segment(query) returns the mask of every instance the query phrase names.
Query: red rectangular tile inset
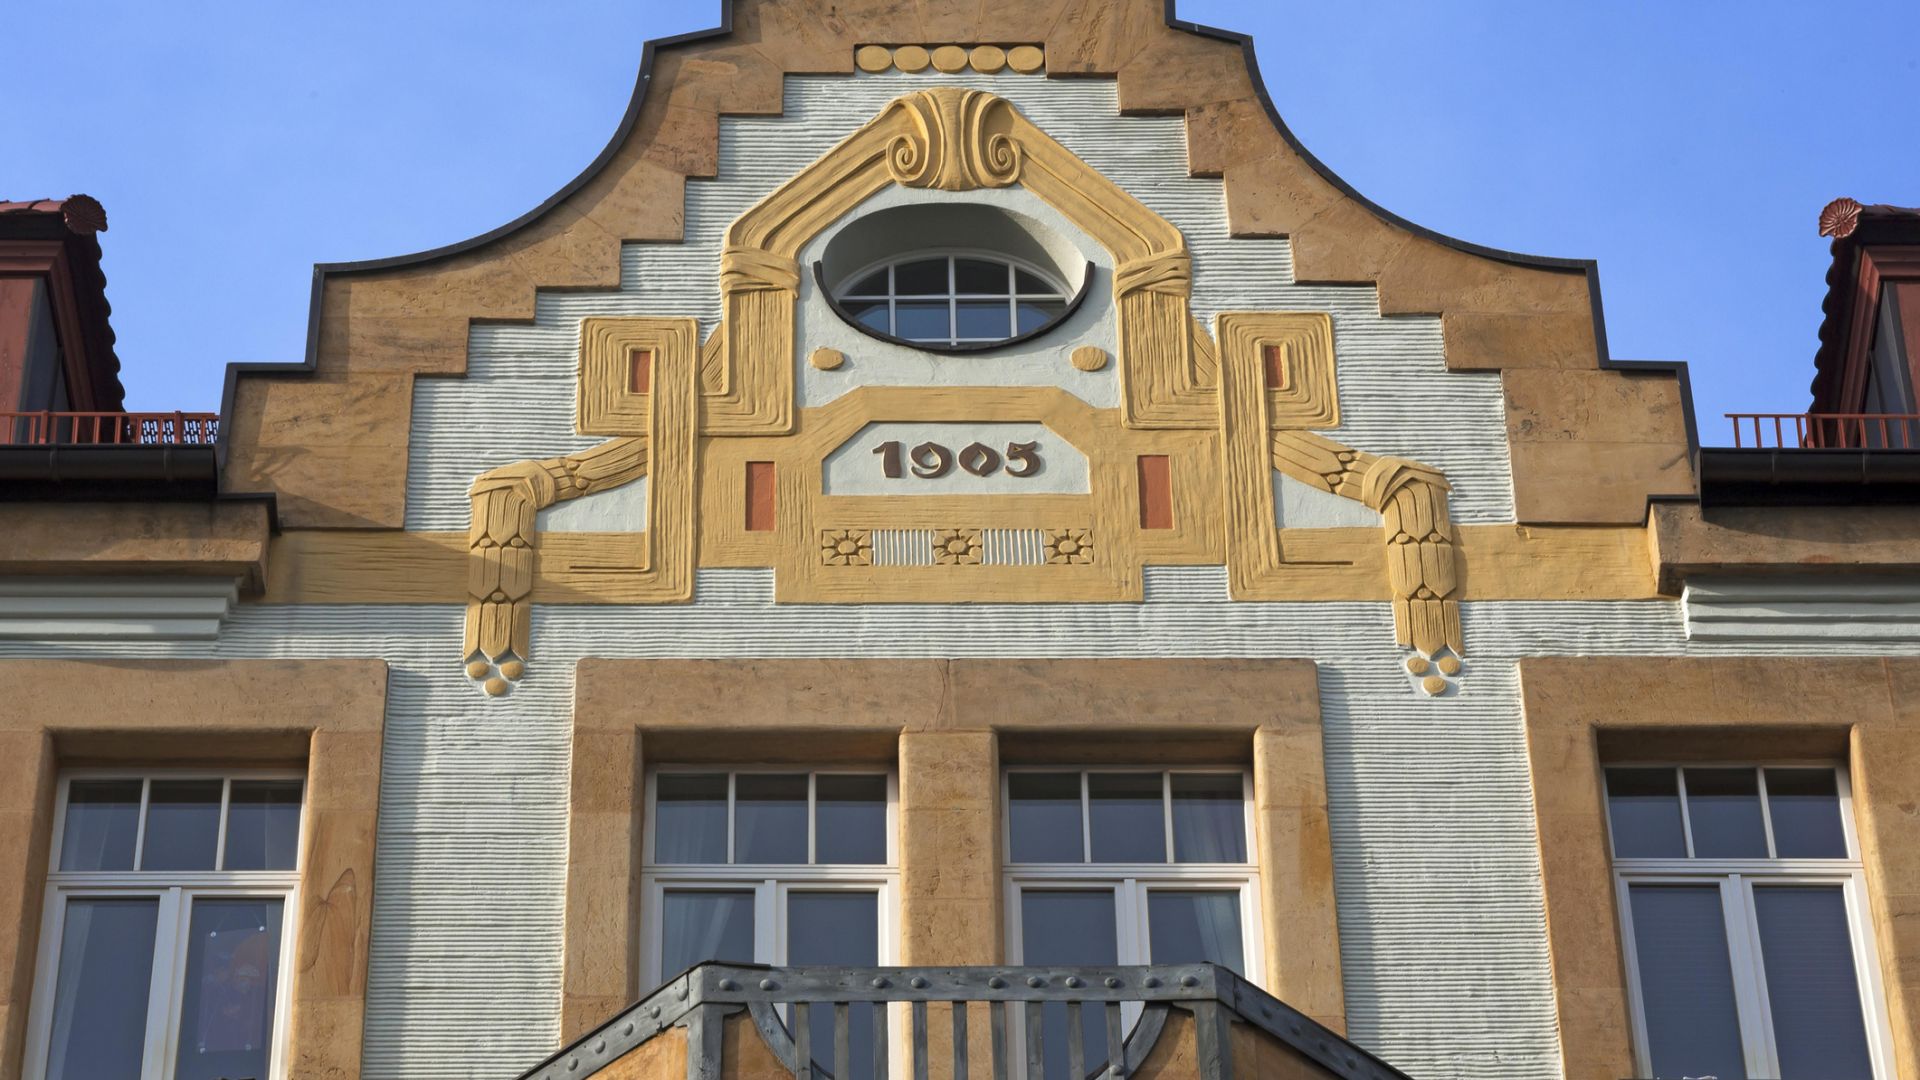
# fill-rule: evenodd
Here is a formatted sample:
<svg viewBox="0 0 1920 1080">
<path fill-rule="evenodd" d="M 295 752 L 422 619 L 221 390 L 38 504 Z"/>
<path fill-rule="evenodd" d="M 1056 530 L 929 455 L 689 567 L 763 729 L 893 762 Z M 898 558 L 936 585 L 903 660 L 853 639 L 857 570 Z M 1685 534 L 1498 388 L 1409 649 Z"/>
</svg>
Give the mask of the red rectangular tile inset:
<svg viewBox="0 0 1920 1080">
<path fill-rule="evenodd" d="M 745 530 L 751 532 L 766 532 L 774 530 L 776 517 L 776 481 L 775 464 L 771 462 L 747 462 L 745 477 Z"/>
<path fill-rule="evenodd" d="M 1268 389 L 1284 389 L 1287 381 L 1284 366 L 1284 353 L 1280 346 L 1271 344 L 1263 346 L 1262 353 L 1264 362 L 1265 384 Z"/>
<path fill-rule="evenodd" d="M 652 350 L 644 349 L 630 351 L 629 360 L 630 374 L 629 389 L 630 393 L 650 393 Z"/>
<path fill-rule="evenodd" d="M 1170 529 L 1174 527 L 1171 483 L 1170 458 L 1165 455 L 1142 455 L 1137 458 L 1139 478 L 1140 524 L 1142 529 Z"/>
</svg>

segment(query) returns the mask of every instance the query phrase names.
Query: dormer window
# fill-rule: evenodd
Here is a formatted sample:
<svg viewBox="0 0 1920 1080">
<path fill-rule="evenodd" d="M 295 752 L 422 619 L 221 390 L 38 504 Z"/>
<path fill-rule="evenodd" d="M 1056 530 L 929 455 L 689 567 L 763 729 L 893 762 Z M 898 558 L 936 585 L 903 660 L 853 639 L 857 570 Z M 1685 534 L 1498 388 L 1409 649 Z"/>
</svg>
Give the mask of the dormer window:
<svg viewBox="0 0 1920 1080">
<path fill-rule="evenodd" d="M 852 223 L 828 244 L 823 260 L 815 264 L 816 283 L 838 315 L 863 333 L 887 341 L 933 351 L 966 352 L 1006 346 L 1043 334 L 1068 317 L 1079 305 L 1095 272 L 1071 246 L 1019 215 L 980 204 L 927 204 L 885 209 Z"/>
</svg>

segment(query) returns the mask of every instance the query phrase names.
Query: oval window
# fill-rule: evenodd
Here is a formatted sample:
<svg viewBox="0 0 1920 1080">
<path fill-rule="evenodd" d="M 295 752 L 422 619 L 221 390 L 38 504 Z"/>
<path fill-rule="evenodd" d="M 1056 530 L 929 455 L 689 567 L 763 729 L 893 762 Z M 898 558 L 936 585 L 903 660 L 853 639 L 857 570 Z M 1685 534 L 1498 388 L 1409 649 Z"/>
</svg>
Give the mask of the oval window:
<svg viewBox="0 0 1920 1080">
<path fill-rule="evenodd" d="M 864 333 L 887 341 L 935 351 L 966 352 L 1005 346 L 1045 333 L 1072 313 L 1084 297 L 1095 268 L 1089 263 L 1078 270 L 1076 287 L 1070 287 L 1059 265 L 1060 243 L 1045 243 L 1012 215 L 988 206 L 962 204 L 898 207 L 856 221 L 829 243 L 824 260 L 815 264 L 816 281 L 838 315 Z M 978 247 L 935 246 L 925 241 L 969 236 Z"/>
</svg>

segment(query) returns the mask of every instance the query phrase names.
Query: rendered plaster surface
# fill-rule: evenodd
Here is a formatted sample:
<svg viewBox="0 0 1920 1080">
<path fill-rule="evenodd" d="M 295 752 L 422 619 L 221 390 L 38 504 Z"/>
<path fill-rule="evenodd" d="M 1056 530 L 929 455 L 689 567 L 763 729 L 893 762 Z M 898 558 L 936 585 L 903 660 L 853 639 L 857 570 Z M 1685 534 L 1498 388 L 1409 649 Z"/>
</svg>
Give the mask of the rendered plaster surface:
<svg viewBox="0 0 1920 1080">
<path fill-rule="evenodd" d="M 1431 700 L 1413 692 L 1392 646 L 1387 604 L 1229 602 L 1219 567 L 1150 570 L 1147 603 L 1089 605 L 774 605 L 769 571 L 703 571 L 691 606 L 537 609 L 541 665 L 508 700 L 481 699 L 446 657 L 459 646 L 462 613 L 456 606 L 241 606 L 217 642 L 113 645 L 0 643 L 0 656 L 386 657 L 391 667 L 376 877 L 364 1076 L 371 1077 L 491 1077 L 544 1056 L 558 1044 L 573 666 L 580 657 L 728 657 L 1195 656 L 1308 658 L 1318 663 L 1349 1035 L 1418 1077 L 1556 1077 L 1558 1053 L 1515 657 L 1534 655 L 1920 654 L 1914 647 L 1846 642 L 1767 647 L 1686 641 L 1677 602 L 1467 603 L 1464 616 L 1475 647 L 1459 693 Z"/>
</svg>

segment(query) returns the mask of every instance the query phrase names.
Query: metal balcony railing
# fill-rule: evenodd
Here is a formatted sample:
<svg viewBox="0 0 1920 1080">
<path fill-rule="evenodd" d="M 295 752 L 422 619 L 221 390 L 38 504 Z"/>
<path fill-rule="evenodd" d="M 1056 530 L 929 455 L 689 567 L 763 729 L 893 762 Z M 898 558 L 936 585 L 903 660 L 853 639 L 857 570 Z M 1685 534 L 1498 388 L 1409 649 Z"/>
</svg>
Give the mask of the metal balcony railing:
<svg viewBox="0 0 1920 1080">
<path fill-rule="evenodd" d="M 1407 1080 L 1405 1075 L 1226 969 L 1212 964 L 1114 967 L 770 967 L 706 963 L 678 976 L 525 1074 L 520 1080 L 585 1080 L 672 1028 L 685 1029 L 686 1062 L 658 1074 L 709 1080 L 764 1074 L 766 1053 L 796 1080 L 861 1079 L 853 1044 L 853 1008 L 867 1005 L 884 1018 L 869 1022 L 870 1057 L 880 1076 L 1004 1080 L 1125 1080 L 1142 1066 L 1179 1014 L 1191 1020 L 1191 1047 L 1174 1047 L 1203 1080 L 1252 1079 L 1290 1060 L 1285 1076 L 1367 1080 Z M 636 1058 L 611 1071 L 624 1078 L 652 1078 Z M 947 1037 L 934 1036 L 929 1005 L 951 1015 L 936 1025 L 951 1028 Z M 817 1010 L 830 1010 L 831 1022 L 816 1033 Z M 757 1033 L 760 1049 L 743 1042 L 745 1024 Z M 985 1011 L 986 1037 L 971 1027 Z M 896 1025 L 907 1046 L 892 1046 Z M 1064 1036 L 1065 1054 L 1047 1044 Z M 729 1059 L 729 1045 L 744 1059 Z"/>
<path fill-rule="evenodd" d="M 212 446 L 218 439 L 220 419 L 216 413 L 164 412 L 0 412 L 0 445 L 39 445 Z"/>
<path fill-rule="evenodd" d="M 1726 413 L 1734 428 L 1734 448 L 1831 449 L 1867 449 L 1920 450 L 1920 414 L 1864 413 L 1745 414 Z"/>
</svg>

